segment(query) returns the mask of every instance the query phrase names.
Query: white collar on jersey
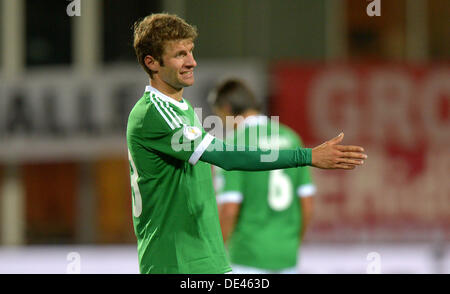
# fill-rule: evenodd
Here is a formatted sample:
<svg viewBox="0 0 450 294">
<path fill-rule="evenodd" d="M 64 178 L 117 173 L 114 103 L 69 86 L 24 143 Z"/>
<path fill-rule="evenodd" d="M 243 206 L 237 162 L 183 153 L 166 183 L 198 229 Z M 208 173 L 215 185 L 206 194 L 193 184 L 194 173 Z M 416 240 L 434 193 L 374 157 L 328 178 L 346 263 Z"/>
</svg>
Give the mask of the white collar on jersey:
<svg viewBox="0 0 450 294">
<path fill-rule="evenodd" d="M 246 117 L 242 124 L 244 126 L 251 126 L 267 124 L 268 118 L 267 116 L 263 115 L 252 115 L 247 117 Z"/>
<path fill-rule="evenodd" d="M 155 88 L 149 85 L 147 85 L 145 89 L 145 92 L 153 92 L 158 95 L 159 98 L 170 103 L 171 103 L 176 106 L 182 110 L 186 110 L 188 109 L 188 105 L 184 99 L 182 97 L 182 102 L 179 102 L 173 98 L 170 97 L 164 94 Z"/>
</svg>

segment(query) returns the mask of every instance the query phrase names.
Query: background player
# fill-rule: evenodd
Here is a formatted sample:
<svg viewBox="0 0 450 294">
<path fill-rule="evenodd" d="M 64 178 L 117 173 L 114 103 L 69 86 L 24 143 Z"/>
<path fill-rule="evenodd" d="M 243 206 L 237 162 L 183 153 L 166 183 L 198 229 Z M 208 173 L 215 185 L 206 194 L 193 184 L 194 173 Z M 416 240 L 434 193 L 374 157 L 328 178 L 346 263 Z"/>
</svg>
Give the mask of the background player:
<svg viewBox="0 0 450 294">
<path fill-rule="evenodd" d="M 297 273 L 297 255 L 298 249 L 312 215 L 313 195 L 315 191 L 308 166 L 295 169 L 276 170 L 256 172 L 226 171 L 215 167 L 215 178 L 219 208 L 219 216 L 224 241 L 227 245 L 234 273 Z M 250 144 L 258 145 L 259 142 L 270 145 L 279 144 L 280 149 L 288 149 L 303 145 L 300 139 L 289 127 L 280 124 L 278 133 L 274 136 L 279 142 L 271 142 L 270 138 L 275 134 L 269 130 L 265 132 L 261 128 L 270 128 L 270 122 L 267 116 L 261 114 L 259 104 L 253 93 L 242 81 L 235 79 L 229 79 L 218 85 L 210 95 L 208 100 L 214 111 L 226 125 L 226 117 L 242 116 L 245 120 L 236 125 L 236 130 L 227 137 L 236 142 L 236 137 L 243 134 L 248 139 L 250 133 L 258 134 Z"/>
</svg>

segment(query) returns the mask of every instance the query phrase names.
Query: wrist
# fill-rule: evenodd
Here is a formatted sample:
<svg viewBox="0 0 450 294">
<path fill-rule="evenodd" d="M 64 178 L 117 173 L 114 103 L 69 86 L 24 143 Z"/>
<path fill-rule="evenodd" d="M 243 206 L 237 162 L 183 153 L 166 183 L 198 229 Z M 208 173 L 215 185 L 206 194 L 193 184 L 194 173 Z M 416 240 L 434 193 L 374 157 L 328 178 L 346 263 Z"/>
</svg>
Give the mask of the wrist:
<svg viewBox="0 0 450 294">
<path fill-rule="evenodd" d="M 300 159 L 299 166 L 311 166 L 312 164 L 312 149 L 310 148 L 300 148 L 300 154 L 301 158 Z"/>
<path fill-rule="evenodd" d="M 305 148 L 306 158 L 306 165 L 311 166 L 312 164 L 312 148 Z"/>
</svg>

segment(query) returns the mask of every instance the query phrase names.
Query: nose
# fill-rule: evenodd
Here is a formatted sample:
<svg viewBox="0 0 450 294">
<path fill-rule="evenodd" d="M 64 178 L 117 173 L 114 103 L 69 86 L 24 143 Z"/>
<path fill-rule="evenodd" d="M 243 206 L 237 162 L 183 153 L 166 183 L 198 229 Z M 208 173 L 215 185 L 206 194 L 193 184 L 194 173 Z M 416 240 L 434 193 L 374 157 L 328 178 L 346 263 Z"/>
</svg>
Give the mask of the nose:
<svg viewBox="0 0 450 294">
<path fill-rule="evenodd" d="M 189 53 L 187 56 L 187 57 L 186 61 L 185 66 L 189 68 L 193 68 L 197 66 L 197 64 L 194 57 L 192 53 Z"/>
</svg>

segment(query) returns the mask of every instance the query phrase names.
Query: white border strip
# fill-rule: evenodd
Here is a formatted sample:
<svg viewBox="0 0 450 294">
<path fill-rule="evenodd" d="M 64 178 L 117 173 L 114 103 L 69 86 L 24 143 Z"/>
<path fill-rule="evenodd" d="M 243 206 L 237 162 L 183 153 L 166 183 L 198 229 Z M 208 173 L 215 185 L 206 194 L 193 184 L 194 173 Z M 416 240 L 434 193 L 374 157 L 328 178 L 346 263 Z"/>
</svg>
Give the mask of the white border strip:
<svg viewBox="0 0 450 294">
<path fill-rule="evenodd" d="M 243 200 L 243 196 L 241 192 L 237 191 L 229 191 L 218 195 L 216 199 L 216 200 L 218 204 L 229 203 L 241 203 Z"/>
<path fill-rule="evenodd" d="M 158 95 L 161 100 L 167 101 L 178 107 L 182 110 L 186 110 L 190 107 L 189 106 L 185 100 L 184 101 L 184 97 L 182 101 L 183 102 L 179 102 L 173 98 L 170 97 L 157 90 L 157 89 L 152 87 L 149 85 L 147 85 L 145 91 L 146 92 L 154 92 Z"/>
<path fill-rule="evenodd" d="M 299 186 L 297 190 L 297 196 L 303 198 L 313 196 L 316 192 L 316 186 L 313 184 L 304 184 L 306 185 Z"/>
<path fill-rule="evenodd" d="M 193 165 L 195 165 L 198 161 L 203 153 L 208 147 L 212 141 L 215 137 L 209 134 L 206 134 L 206 135 L 202 141 L 198 146 L 189 159 L 189 163 Z"/>
</svg>

